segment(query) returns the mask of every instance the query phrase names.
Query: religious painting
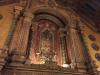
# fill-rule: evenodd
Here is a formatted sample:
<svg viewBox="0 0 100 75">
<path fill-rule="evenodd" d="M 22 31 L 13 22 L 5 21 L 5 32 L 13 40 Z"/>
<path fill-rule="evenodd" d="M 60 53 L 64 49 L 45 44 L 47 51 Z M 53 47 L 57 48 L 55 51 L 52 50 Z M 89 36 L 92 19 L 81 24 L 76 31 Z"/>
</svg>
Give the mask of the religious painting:
<svg viewBox="0 0 100 75">
<path fill-rule="evenodd" d="M 30 41 L 31 39 L 31 49 L 30 53 L 31 51 L 30 55 L 32 62 L 32 63 L 37 64 L 43 64 L 47 62 L 45 61 L 53 61 L 57 63 L 59 65 L 61 65 L 66 62 L 67 58 L 67 54 L 66 50 L 67 52 L 65 45 L 66 47 L 66 42 L 65 44 L 66 40 L 65 42 L 66 36 L 64 39 L 62 44 L 60 41 L 60 36 L 63 35 L 59 33 L 61 32 L 59 28 L 59 27 L 52 22 L 53 21 L 45 20 L 41 20 L 39 21 L 35 24 L 32 26 L 32 31 L 31 36 L 32 34 Z M 63 48 L 60 48 L 61 47 Z"/>
<path fill-rule="evenodd" d="M 40 38 L 40 50 L 39 48 L 40 55 L 40 59 L 43 64 L 47 59 L 46 56 L 46 54 L 52 50 L 53 50 L 53 37 L 52 33 L 48 30 L 46 30 L 42 32 Z"/>
</svg>

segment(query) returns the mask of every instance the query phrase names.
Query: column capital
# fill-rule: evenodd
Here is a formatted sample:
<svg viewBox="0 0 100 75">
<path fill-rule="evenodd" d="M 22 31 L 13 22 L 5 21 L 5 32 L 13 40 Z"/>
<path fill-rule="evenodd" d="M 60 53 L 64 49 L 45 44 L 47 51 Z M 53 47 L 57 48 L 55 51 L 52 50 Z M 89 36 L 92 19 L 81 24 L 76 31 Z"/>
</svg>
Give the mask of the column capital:
<svg viewBox="0 0 100 75">
<path fill-rule="evenodd" d="M 23 9 L 23 7 L 15 5 L 13 8 L 14 15 L 16 16 L 20 15 L 20 13 Z"/>
<path fill-rule="evenodd" d="M 59 28 L 60 33 L 60 37 L 63 37 L 67 35 L 67 32 L 65 28 Z"/>
<path fill-rule="evenodd" d="M 80 20 L 80 18 L 74 15 L 71 15 L 70 18 L 69 23 L 69 27 L 73 28 L 77 28 L 76 27 Z"/>
<path fill-rule="evenodd" d="M 26 11 L 25 13 L 24 11 L 24 17 L 25 15 L 24 21 L 31 22 L 31 21 L 34 17 L 34 15 L 30 12 Z"/>
</svg>

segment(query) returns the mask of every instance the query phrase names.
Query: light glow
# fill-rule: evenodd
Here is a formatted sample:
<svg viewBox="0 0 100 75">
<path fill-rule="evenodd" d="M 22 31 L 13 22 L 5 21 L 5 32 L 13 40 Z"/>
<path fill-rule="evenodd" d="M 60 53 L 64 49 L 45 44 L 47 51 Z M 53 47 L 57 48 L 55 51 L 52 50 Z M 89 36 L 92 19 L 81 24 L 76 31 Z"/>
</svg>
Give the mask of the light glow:
<svg viewBox="0 0 100 75">
<path fill-rule="evenodd" d="M 69 68 L 71 66 L 68 64 L 63 64 L 62 67 Z"/>
</svg>

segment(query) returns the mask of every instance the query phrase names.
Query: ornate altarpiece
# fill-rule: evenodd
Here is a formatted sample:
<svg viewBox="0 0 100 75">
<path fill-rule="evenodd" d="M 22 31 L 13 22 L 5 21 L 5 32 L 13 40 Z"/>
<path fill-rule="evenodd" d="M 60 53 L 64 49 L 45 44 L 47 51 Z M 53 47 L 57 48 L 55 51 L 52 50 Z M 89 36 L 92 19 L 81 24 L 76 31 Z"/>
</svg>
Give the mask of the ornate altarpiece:
<svg viewBox="0 0 100 75">
<path fill-rule="evenodd" d="M 39 21 L 34 23 L 31 27 L 30 34 L 29 43 L 30 47 L 29 45 L 31 51 L 30 52 L 30 59 L 33 61 L 30 61 L 34 64 L 44 64 L 46 60 L 49 60 L 49 57 L 48 57 L 50 54 L 51 53 L 54 57 L 51 56 L 53 61 L 58 62 L 56 63 L 60 65 L 67 64 L 66 60 L 68 60 L 67 57 L 68 56 L 67 53 L 67 46 L 66 48 L 67 44 L 66 37 L 64 38 L 61 37 L 64 35 L 66 35 L 66 31 L 65 33 L 64 30 L 60 30 L 64 28 L 61 28 L 53 22 L 49 20 L 41 20 Z"/>
<path fill-rule="evenodd" d="M 1 75 L 57 75 L 99 75 L 96 70 L 94 65 L 89 57 L 88 51 L 84 50 L 84 45 L 82 41 L 80 39 L 81 32 L 80 31 L 80 25 L 79 27 L 80 22 L 74 14 L 69 8 L 67 9 L 61 8 L 61 6 L 57 4 L 56 4 L 55 0 L 32 0 L 28 0 L 26 1 L 22 1 L 22 4 L 26 5 L 23 9 L 23 5 L 19 4 L 19 6 L 15 7 L 14 12 L 14 19 L 12 24 L 12 28 L 13 27 L 11 31 L 4 49 L 0 51 L 1 55 L 0 56 L 0 67 Z M 36 18 L 36 14 L 40 14 L 43 16 L 40 16 L 38 20 L 34 19 Z M 64 64 L 69 64 L 68 68 L 65 68 L 61 66 Z"/>
</svg>

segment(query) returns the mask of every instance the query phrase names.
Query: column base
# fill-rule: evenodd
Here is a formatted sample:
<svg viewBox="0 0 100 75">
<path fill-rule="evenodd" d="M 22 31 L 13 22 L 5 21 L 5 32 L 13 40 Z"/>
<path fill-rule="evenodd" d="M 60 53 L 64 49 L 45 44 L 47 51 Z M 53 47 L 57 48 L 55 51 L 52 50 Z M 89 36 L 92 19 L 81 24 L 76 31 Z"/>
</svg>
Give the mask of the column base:
<svg viewBox="0 0 100 75">
<path fill-rule="evenodd" d="M 22 66 L 24 64 L 25 58 L 26 57 L 22 56 L 14 55 L 11 60 L 10 66 L 14 66 L 14 65 L 18 66 Z"/>
<path fill-rule="evenodd" d="M 23 66 L 26 59 L 25 57 L 25 53 L 18 51 L 14 51 L 11 56 L 10 59 L 11 61 L 12 62 L 8 64 L 11 66 Z"/>
<path fill-rule="evenodd" d="M 7 50 L 0 50 L 0 71 L 1 71 L 3 67 L 6 63 L 5 58 L 6 60 L 7 54 Z"/>
<path fill-rule="evenodd" d="M 99 72 L 97 70 L 97 66 L 93 63 L 95 62 L 91 62 L 87 64 L 88 68 L 88 72 L 91 73 L 93 73 L 95 75 L 99 75 Z"/>
<path fill-rule="evenodd" d="M 87 68 L 84 63 L 80 62 L 82 63 L 76 63 L 76 65 L 75 69 L 79 72 L 87 72 Z"/>
</svg>

